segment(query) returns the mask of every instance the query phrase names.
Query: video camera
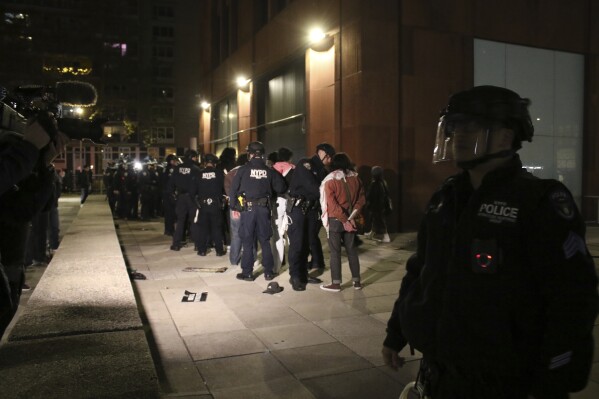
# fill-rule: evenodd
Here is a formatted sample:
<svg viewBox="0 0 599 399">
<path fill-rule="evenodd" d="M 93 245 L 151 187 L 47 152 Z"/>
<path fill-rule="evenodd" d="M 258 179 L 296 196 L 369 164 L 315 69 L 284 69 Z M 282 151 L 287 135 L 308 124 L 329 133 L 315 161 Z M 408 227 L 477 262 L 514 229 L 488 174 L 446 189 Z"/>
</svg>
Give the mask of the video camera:
<svg viewBox="0 0 599 399">
<path fill-rule="evenodd" d="M 102 125 L 107 120 L 99 119 L 90 121 L 63 116 L 63 106 L 78 107 L 83 107 L 95 105 L 97 100 L 97 92 L 94 86 L 86 82 L 72 81 L 59 82 L 53 87 L 49 86 L 31 85 L 19 86 L 10 92 L 0 86 L 0 138 L 4 139 L 5 133 L 13 133 L 22 134 L 27 124 L 28 119 L 35 117 L 51 137 L 55 136 L 57 130 L 63 133 L 71 139 L 81 140 L 88 139 L 95 142 L 99 141 L 103 135 Z"/>
</svg>

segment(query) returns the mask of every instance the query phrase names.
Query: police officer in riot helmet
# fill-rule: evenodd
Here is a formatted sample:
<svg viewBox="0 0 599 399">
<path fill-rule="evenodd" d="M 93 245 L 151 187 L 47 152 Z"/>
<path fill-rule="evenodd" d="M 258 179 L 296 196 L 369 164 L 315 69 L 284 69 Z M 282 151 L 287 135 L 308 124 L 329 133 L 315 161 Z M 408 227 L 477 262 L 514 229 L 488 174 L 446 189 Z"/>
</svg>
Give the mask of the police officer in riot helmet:
<svg viewBox="0 0 599 399">
<path fill-rule="evenodd" d="M 382 353 L 386 364 L 395 369 L 402 366 L 404 359 L 397 354 L 408 343 L 423 354 L 420 379 L 429 398 L 498 398 L 568 398 L 568 393 L 582 390 L 587 382 L 592 361 L 593 343 L 592 330 L 598 311 L 597 278 L 594 265 L 585 243 L 585 225 L 569 190 L 557 180 L 536 178 L 525 170 L 517 153 L 522 141 L 532 141 L 533 127 L 528 109 L 530 101 L 507 89 L 493 86 L 479 86 L 450 96 L 448 105 L 441 114 L 434 153 L 434 162 L 453 161 L 464 171 L 447 179 L 431 199 L 418 234 L 417 252 L 407 261 L 407 270 L 388 325 Z"/>
<path fill-rule="evenodd" d="M 169 190 L 169 183 L 172 176 L 178 163 L 178 159 L 175 154 L 170 154 L 165 158 L 166 164 L 165 169 L 160 178 L 160 182 L 164 220 L 164 235 L 172 236 L 174 234 L 176 218 L 175 206 L 176 200 L 174 195 Z"/>
<path fill-rule="evenodd" d="M 187 225 L 191 222 L 192 230 L 191 232 L 192 236 L 196 233 L 192 222 L 198 209 L 190 193 L 194 179 L 199 175 L 200 169 L 196 166 L 198 155 L 197 151 L 191 149 L 186 151 L 183 162 L 175 167 L 173 174 L 169 181 L 169 192 L 177 197 L 175 210 L 177 220 L 172 242 L 170 249 L 176 252 L 180 250 Z"/>
<path fill-rule="evenodd" d="M 158 197 L 159 175 L 155 167 L 156 165 L 156 160 L 151 157 L 146 157 L 144 160 L 143 170 L 138 174 L 138 183 L 141 206 L 141 221 L 148 221 L 155 216 L 156 197 Z"/>
<path fill-rule="evenodd" d="M 316 148 L 316 154 L 310 158 L 302 158 L 297 163 L 289 187 L 289 197 L 287 207 L 287 214 L 290 219 L 288 228 L 289 248 L 288 256 L 289 262 L 290 282 L 295 291 L 305 291 L 307 283 L 322 283 L 320 279 L 308 275 L 308 253 L 312 256 L 312 267 L 324 271 L 324 259 L 319 234 L 322 224 L 320 217 L 320 184 L 328 173 L 326 168 L 331 162 L 332 158 L 335 154 L 335 149 L 329 143 L 321 143 Z"/>
<path fill-rule="evenodd" d="M 273 256 L 270 245 L 270 239 L 272 235 L 271 218 L 271 211 L 273 192 L 279 194 L 285 192 L 287 186 L 283 177 L 276 171 L 266 166 L 264 157 L 265 147 L 261 142 L 255 141 L 249 144 L 247 148 L 249 162 L 240 167 L 231 184 L 229 201 L 233 210 L 231 218 L 240 218 L 239 234 L 242 241 L 243 249 L 241 263 L 242 272 L 236 275 L 239 280 L 253 281 L 254 249 L 254 244 L 257 238 L 262 250 L 262 263 L 264 270 L 264 276 L 267 281 L 275 277 Z"/>
<path fill-rule="evenodd" d="M 197 205 L 201 210 L 201 216 L 198 226 L 198 241 L 195 243 L 198 249 L 197 254 L 200 256 L 206 256 L 208 240 L 213 241 L 217 256 L 221 256 L 225 255 L 223 230 L 224 216 L 222 211 L 224 204 L 223 198 L 224 192 L 224 171 L 215 167 L 219 159 L 213 154 L 206 154 L 203 158 L 203 162 L 205 166 L 200 172 L 192 187 L 191 194 Z"/>
</svg>

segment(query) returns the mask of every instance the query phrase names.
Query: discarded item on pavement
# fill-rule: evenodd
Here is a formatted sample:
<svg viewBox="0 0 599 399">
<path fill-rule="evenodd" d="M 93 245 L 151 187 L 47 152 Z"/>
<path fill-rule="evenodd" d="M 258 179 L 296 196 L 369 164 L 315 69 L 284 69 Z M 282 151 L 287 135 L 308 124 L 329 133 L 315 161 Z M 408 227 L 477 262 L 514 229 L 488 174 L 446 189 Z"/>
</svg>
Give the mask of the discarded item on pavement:
<svg viewBox="0 0 599 399">
<path fill-rule="evenodd" d="M 225 272 L 228 268 L 225 266 L 221 267 L 187 267 L 182 270 L 182 271 L 187 272 L 206 272 L 217 273 L 221 273 Z"/>
</svg>

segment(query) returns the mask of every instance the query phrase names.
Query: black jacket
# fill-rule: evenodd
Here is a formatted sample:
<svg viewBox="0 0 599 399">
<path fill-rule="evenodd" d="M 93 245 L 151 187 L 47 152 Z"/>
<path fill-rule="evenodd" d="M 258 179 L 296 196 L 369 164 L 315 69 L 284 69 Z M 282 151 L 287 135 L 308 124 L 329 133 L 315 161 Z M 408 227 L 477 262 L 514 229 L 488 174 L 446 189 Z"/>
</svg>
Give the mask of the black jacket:
<svg viewBox="0 0 599 399">
<path fill-rule="evenodd" d="M 535 178 L 523 169 L 519 159 L 516 155 L 507 166 L 486 175 L 479 189 L 473 190 L 467 172 L 449 178 L 431 200 L 418 233 L 417 253 L 407 263 L 408 272 L 402 283 L 401 291 L 388 324 L 388 334 L 385 345 L 399 350 L 407 341 L 432 361 L 485 375 L 508 375 L 530 382 L 530 392 L 539 398 L 561 397 L 560 393 L 580 390 L 585 386 L 591 366 L 593 346 L 592 331 L 598 308 L 597 278 L 593 262 L 585 245 L 585 225 L 569 192 L 560 182 Z"/>
</svg>

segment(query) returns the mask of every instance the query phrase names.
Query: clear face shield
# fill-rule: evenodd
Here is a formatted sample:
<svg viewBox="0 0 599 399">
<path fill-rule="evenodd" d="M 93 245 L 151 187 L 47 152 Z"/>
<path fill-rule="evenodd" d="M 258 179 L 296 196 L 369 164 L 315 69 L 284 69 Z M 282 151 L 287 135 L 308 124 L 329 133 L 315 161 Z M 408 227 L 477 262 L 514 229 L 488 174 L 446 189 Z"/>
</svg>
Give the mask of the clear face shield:
<svg viewBox="0 0 599 399">
<path fill-rule="evenodd" d="M 473 119 L 464 115 L 454 115 L 448 116 L 446 115 L 441 117 L 438 125 L 434 150 L 433 155 L 433 163 L 452 161 L 460 162 L 469 161 L 480 158 L 488 154 L 491 133 L 494 126 L 486 121 Z"/>
</svg>

